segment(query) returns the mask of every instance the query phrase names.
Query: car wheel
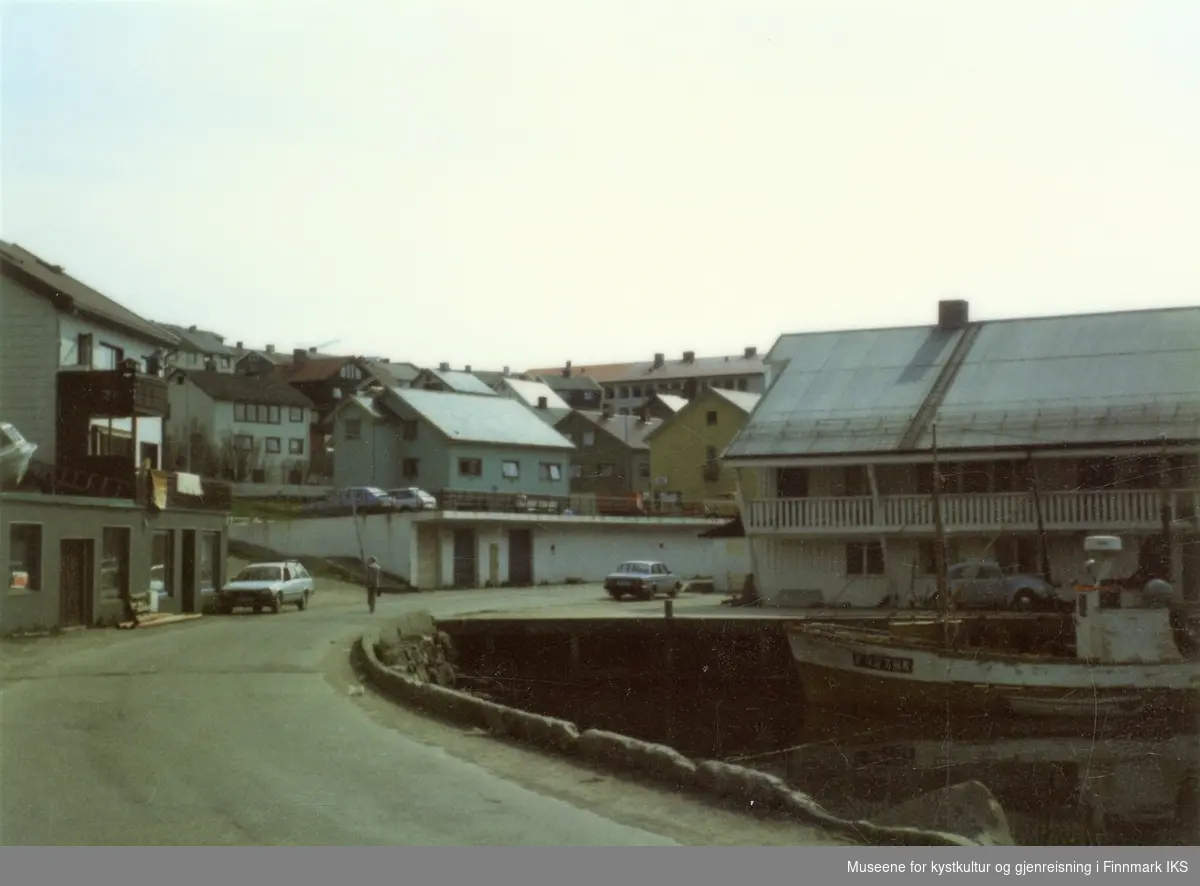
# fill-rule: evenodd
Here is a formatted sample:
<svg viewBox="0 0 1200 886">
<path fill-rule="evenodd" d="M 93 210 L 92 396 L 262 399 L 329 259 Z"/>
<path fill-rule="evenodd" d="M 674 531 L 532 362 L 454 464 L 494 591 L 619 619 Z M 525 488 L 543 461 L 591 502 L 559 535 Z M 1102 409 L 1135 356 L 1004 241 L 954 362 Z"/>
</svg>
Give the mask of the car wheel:
<svg viewBox="0 0 1200 886">
<path fill-rule="evenodd" d="M 263 608 L 261 605 L 255 604 L 253 607 L 253 612 L 256 614 L 261 614 Z"/>
<path fill-rule="evenodd" d="M 1028 589 L 1020 589 L 1013 599 L 1012 608 L 1018 611 L 1025 612 L 1033 611 L 1036 607 L 1036 596 L 1032 590 Z"/>
<path fill-rule="evenodd" d="M 282 594 L 277 594 L 272 603 L 271 607 L 273 614 L 280 614 L 282 607 Z"/>
<path fill-rule="evenodd" d="M 299 611 L 303 611 L 306 609 L 308 602 L 308 593 L 304 592 L 300 597 L 297 602 L 297 608 Z"/>
<path fill-rule="evenodd" d="M 668 592 L 668 595 L 672 598 L 677 597 L 680 592 L 682 588 L 682 583 L 676 582 Z"/>
<path fill-rule="evenodd" d="M 613 590 L 608 590 L 607 592 L 610 597 L 614 600 L 619 601 L 623 595 L 619 591 Z"/>
</svg>

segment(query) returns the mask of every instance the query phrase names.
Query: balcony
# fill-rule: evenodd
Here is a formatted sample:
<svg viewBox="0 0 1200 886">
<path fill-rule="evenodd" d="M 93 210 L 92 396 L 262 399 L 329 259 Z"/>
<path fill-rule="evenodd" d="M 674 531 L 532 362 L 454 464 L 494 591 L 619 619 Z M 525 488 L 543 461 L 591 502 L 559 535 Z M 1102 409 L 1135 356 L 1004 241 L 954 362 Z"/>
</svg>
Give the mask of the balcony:
<svg viewBox="0 0 1200 886">
<path fill-rule="evenodd" d="M 746 524 L 748 533 L 808 536 L 828 536 L 933 533 L 934 529 L 932 498 L 927 495 L 882 496 L 877 507 L 872 497 L 818 497 L 758 500 L 749 505 Z M 1157 489 L 1045 492 L 1039 495 L 1043 527 L 1049 531 L 1156 530 L 1160 527 L 1164 494 Z M 942 496 L 942 519 L 947 533 L 1018 531 L 1036 531 L 1039 525 L 1037 504 L 1028 493 L 952 494 Z M 1200 508 L 1200 492 L 1193 490 L 1174 490 L 1167 492 L 1173 520 L 1194 520 Z"/>
</svg>

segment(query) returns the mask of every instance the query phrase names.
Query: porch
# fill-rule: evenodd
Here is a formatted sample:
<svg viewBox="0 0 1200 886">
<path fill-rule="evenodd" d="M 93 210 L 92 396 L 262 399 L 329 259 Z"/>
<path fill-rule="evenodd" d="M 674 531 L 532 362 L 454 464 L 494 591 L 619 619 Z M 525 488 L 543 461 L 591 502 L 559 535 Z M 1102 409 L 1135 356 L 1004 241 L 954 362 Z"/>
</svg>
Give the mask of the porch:
<svg viewBox="0 0 1200 886">
<path fill-rule="evenodd" d="M 947 494 L 941 497 L 942 518 L 946 532 L 1038 531 L 1040 510 L 1043 529 L 1073 531 L 1155 531 L 1161 527 L 1163 503 L 1169 507 L 1171 520 L 1193 523 L 1200 508 L 1200 490 L 1115 489 L 1098 491 L 1043 491 L 1036 500 L 1032 493 Z M 848 535 L 915 534 L 934 532 L 933 505 L 931 495 L 913 494 L 882 496 L 840 496 L 761 499 L 748 503 L 745 523 L 747 532 L 760 535 L 790 535 L 844 537 Z"/>
</svg>

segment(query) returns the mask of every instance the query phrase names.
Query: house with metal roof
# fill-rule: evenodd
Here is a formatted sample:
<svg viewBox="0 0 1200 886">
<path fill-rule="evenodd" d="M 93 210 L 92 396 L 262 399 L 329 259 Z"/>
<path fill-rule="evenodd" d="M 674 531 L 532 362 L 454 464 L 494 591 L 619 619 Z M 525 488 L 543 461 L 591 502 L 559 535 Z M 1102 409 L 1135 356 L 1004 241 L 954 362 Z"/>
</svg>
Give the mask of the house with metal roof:
<svg viewBox="0 0 1200 886">
<path fill-rule="evenodd" d="M 603 400 L 603 389 L 595 379 L 583 374 L 573 371 L 569 363 L 561 372 L 542 374 L 530 377 L 547 385 L 567 403 L 570 408 L 594 411 L 601 408 Z"/>
<path fill-rule="evenodd" d="M 387 388 L 372 397 L 353 397 L 333 414 L 334 480 L 336 486 L 419 487 L 435 494 L 476 495 L 482 502 L 490 496 L 532 495 L 567 498 L 570 489 L 568 473 L 572 444 L 520 401 L 494 395 L 476 396 L 412 388 Z"/>
<path fill-rule="evenodd" d="M 533 369 L 526 372 L 532 377 L 550 376 L 556 373 L 592 379 L 602 387 L 604 404 L 618 414 L 636 414 L 654 394 L 661 393 L 690 398 L 703 389 L 711 387 L 761 394 L 768 385 L 767 364 L 755 347 L 749 346 L 740 355 L 707 357 L 698 357 L 694 351 L 684 351 L 679 360 L 668 360 L 665 353 L 656 353 L 650 361 L 574 366 L 568 361 L 562 369 Z"/>
<path fill-rule="evenodd" d="M 656 394 L 646 402 L 645 408 L 649 415 L 667 421 L 687 406 L 690 401 L 686 398 L 679 396 L 667 394 Z M 719 388 L 711 390 L 724 390 Z"/>
<path fill-rule="evenodd" d="M 940 303 L 937 323 L 925 326 L 783 335 L 767 355 L 774 381 L 724 455 L 723 465 L 736 471 L 744 523 L 760 590 L 768 601 L 919 605 L 935 586 L 934 450 L 948 561 L 986 558 L 1023 572 L 1040 572 L 1061 583 L 1075 574 L 1081 533 L 1112 533 L 1128 538 L 1129 559 L 1122 569 L 1166 576 L 1194 600 L 1200 589 L 1200 546 L 1194 543 L 1198 510 L 1197 457 L 1200 447 L 1200 307 L 971 322 L 965 301 Z"/>
<path fill-rule="evenodd" d="M 316 419 L 314 402 L 284 380 L 273 375 L 251 376 L 213 371 L 186 372 L 177 370 L 169 376 L 171 412 L 168 428 L 168 457 L 175 467 L 186 472 L 223 477 L 229 481 L 276 484 L 303 484 L 311 475 L 312 449 L 311 429 Z"/>
<path fill-rule="evenodd" d="M 548 385 L 539 381 L 532 381 L 511 377 L 502 377 L 495 382 L 493 389 L 498 395 L 521 402 L 544 421 L 553 426 L 571 412 L 571 407 Z"/>
<path fill-rule="evenodd" d="M 644 413 L 636 415 L 617 414 L 607 407 L 599 411 L 575 410 L 558 422 L 556 428 L 573 442 L 576 448 L 571 465 L 571 490 L 578 496 L 592 496 L 602 499 L 635 495 L 646 496 L 652 491 L 650 468 L 650 452 L 645 437 L 662 423 Z M 599 512 L 603 513 L 607 508 L 598 505 Z"/>
<path fill-rule="evenodd" d="M 165 365 L 168 370 L 198 371 L 205 370 L 232 373 L 240 354 L 234 347 L 225 343 L 224 337 L 214 332 L 202 329 L 195 325 L 185 327 L 164 322 L 161 326 L 175 335 L 180 343 L 166 355 Z"/>
<path fill-rule="evenodd" d="M 496 392 L 488 384 L 472 373 L 470 366 L 460 371 L 452 370 L 448 363 L 441 363 L 437 369 L 422 369 L 412 381 L 410 387 L 415 389 L 463 394 L 494 396 Z"/>
</svg>

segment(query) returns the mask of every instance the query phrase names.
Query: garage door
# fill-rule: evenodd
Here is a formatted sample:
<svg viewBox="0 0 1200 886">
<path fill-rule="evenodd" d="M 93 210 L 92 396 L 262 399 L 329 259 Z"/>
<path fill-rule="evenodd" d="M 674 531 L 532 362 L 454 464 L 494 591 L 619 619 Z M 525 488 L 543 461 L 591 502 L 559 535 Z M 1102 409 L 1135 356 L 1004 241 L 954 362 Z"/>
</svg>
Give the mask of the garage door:
<svg viewBox="0 0 1200 886">
<path fill-rule="evenodd" d="M 432 589 L 440 586 L 439 575 L 440 558 L 439 553 L 439 535 L 437 527 L 417 525 L 418 539 L 417 587 L 423 589 Z"/>
</svg>

